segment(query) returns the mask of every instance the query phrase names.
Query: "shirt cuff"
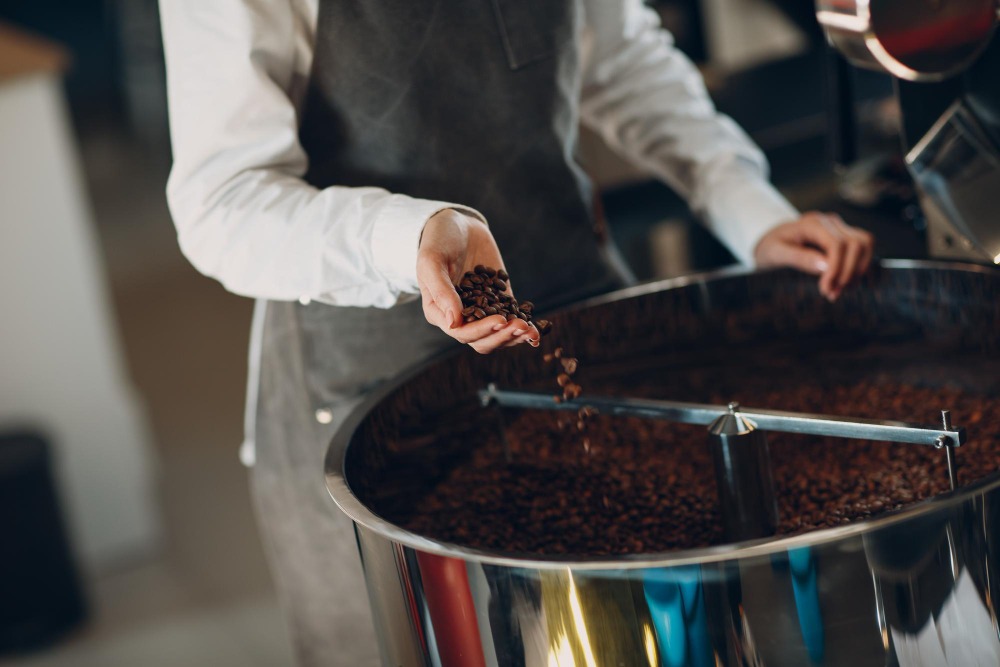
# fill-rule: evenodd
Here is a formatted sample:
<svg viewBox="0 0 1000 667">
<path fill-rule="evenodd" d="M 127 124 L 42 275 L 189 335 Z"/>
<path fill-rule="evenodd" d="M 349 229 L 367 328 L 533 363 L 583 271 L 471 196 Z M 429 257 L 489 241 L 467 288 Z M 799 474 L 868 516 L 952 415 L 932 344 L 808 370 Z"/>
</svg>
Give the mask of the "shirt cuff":
<svg viewBox="0 0 1000 667">
<path fill-rule="evenodd" d="M 407 294 L 418 294 L 419 290 L 416 272 L 416 264 L 420 236 L 426 223 L 434 214 L 447 209 L 454 209 L 485 222 L 485 217 L 478 211 L 469 207 L 447 202 L 412 198 L 404 195 L 392 195 L 374 222 L 371 241 L 374 266 L 396 292 Z"/>
<path fill-rule="evenodd" d="M 795 220 L 801 215 L 756 167 L 742 163 L 735 163 L 713 181 L 703 213 L 706 225 L 720 238 L 741 264 L 754 266 L 754 251 L 761 238 L 776 225 Z"/>
</svg>

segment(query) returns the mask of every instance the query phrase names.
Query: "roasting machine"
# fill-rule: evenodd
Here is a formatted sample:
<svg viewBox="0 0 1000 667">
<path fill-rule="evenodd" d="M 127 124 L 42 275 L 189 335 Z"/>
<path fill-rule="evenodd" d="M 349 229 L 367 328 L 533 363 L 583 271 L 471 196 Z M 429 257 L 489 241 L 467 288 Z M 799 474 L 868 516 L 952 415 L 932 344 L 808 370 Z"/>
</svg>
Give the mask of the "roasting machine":
<svg viewBox="0 0 1000 667">
<path fill-rule="evenodd" d="M 818 0 L 818 17 L 832 43 L 854 64 L 883 69 L 897 77 L 907 159 L 929 222 L 929 254 L 975 262 L 882 260 L 863 285 L 830 304 L 818 295 L 813 278 L 791 272 L 727 270 L 632 288 L 564 309 L 551 317 L 557 342 L 580 358 L 589 374 L 584 396 L 558 404 L 545 387 L 552 377 L 537 351 L 525 349 L 483 358 L 464 350 L 444 355 L 389 382 L 355 409 L 333 438 L 326 459 L 327 486 L 335 502 L 354 522 L 382 656 L 385 666 L 421 667 L 942 666 L 1000 665 L 1000 628 L 993 586 L 1000 575 L 1000 472 L 985 444 L 1000 440 L 1000 425 L 986 420 L 961 428 L 971 406 L 946 402 L 957 388 L 994 403 L 1000 395 L 1000 269 L 1000 219 L 992 202 L 1000 181 L 1000 45 L 994 36 L 998 7 L 995 0 Z M 707 427 L 689 446 L 710 450 L 724 539 L 713 546 L 617 556 L 527 553 L 480 548 L 407 530 L 379 508 L 412 504 L 480 446 L 468 421 L 490 421 L 503 434 L 502 413 L 575 410 L 584 404 L 602 415 L 673 421 Z M 848 524 L 789 534 L 777 531 L 780 501 L 769 446 L 787 433 L 905 443 L 937 455 L 940 491 Z M 876 392 L 891 377 L 937 391 L 941 401 L 925 405 L 898 404 L 889 415 L 790 413 L 788 407 L 738 389 L 722 399 L 744 403 L 697 402 L 693 372 L 712 364 L 714 374 L 739 389 L 742 378 L 763 376 L 787 393 L 830 375 L 870 383 Z M 653 395 L 602 394 L 602 377 L 619 387 L 640 376 L 663 380 Z M 767 365 L 777 349 L 790 363 Z"/>
<path fill-rule="evenodd" d="M 561 405 L 539 388 L 551 383 L 551 370 L 533 349 L 516 359 L 460 353 L 446 355 L 398 379 L 358 408 L 333 440 L 327 456 L 327 484 L 334 499 L 355 523 L 385 665 L 411 666 L 604 665 L 975 665 L 1000 660 L 994 581 L 1000 538 L 993 522 L 1000 508 L 1000 475 L 990 474 L 977 479 L 963 473 L 979 439 L 998 438 L 996 424 L 980 424 L 966 434 L 959 424 L 917 425 L 941 418 L 941 408 L 963 413 L 964 405 L 915 405 L 881 418 L 790 414 L 773 404 L 754 409 L 663 400 L 683 397 L 686 376 L 698 365 L 722 358 L 723 373 L 734 379 L 767 373 L 791 390 L 817 373 L 844 373 L 864 378 L 897 377 L 932 387 L 962 387 L 989 397 L 1000 391 L 1000 270 L 968 264 L 884 259 L 865 285 L 831 305 L 818 295 L 813 278 L 786 271 L 747 272 L 730 270 L 632 288 L 561 311 L 552 317 L 559 344 L 573 350 L 594 378 L 608 372 L 628 379 L 640 372 L 669 379 L 662 398 L 599 398 L 600 391 Z M 388 495 L 407 503 L 479 445 L 463 435 L 460 414 L 492 419 L 497 403 L 514 410 L 592 405 L 603 415 L 627 414 L 712 425 L 710 436 L 692 439 L 691 447 L 713 447 L 727 540 L 707 548 L 620 556 L 547 556 L 474 548 L 407 531 L 378 512 Z M 795 535 L 772 536 L 774 521 L 765 445 L 758 435 L 795 431 L 901 441 L 939 453 L 941 478 L 949 476 L 948 452 L 957 453 L 957 488 L 862 521 Z M 785 350 L 795 363 L 785 369 L 759 365 L 775 349 Z M 750 405 L 761 405 L 751 396 L 738 396 Z"/>
</svg>

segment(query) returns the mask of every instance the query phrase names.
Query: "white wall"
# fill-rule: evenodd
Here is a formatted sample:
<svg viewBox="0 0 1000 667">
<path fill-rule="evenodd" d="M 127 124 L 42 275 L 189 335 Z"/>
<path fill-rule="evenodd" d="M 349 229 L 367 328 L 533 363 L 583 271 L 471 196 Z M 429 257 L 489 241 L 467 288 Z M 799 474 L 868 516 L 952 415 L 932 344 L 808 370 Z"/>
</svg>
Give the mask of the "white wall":
<svg viewBox="0 0 1000 667">
<path fill-rule="evenodd" d="M 0 83 L 0 432 L 13 425 L 36 425 L 49 435 L 55 447 L 62 502 L 68 513 L 77 552 L 87 569 L 100 569 L 150 550 L 159 542 L 161 526 L 152 491 L 152 461 L 149 432 L 141 406 L 127 380 L 78 161 L 57 76 L 41 73 Z"/>
<path fill-rule="evenodd" d="M 779 10 L 766 0 L 702 0 L 711 65 L 724 73 L 737 71 L 766 61 L 788 56 L 803 49 L 807 40 L 784 16 Z"/>
</svg>

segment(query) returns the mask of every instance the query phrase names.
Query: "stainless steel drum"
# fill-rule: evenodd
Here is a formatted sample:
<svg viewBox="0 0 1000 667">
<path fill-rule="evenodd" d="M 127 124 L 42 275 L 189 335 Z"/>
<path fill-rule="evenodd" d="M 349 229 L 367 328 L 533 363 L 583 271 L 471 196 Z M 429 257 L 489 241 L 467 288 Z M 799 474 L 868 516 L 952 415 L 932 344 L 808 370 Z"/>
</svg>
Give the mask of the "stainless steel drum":
<svg viewBox="0 0 1000 667">
<path fill-rule="evenodd" d="M 996 599 L 992 595 L 1000 537 L 993 520 L 1000 510 L 1000 478 L 997 474 L 867 521 L 803 534 L 659 554 L 603 558 L 522 556 L 449 544 L 404 530 L 371 511 L 371 500 L 380 494 L 416 493 L 474 444 L 454 437 L 454 416 L 478 409 L 476 392 L 490 382 L 513 388 L 531 386 L 549 376 L 536 350 L 482 357 L 463 349 L 412 371 L 359 407 L 333 440 L 326 460 L 327 482 L 332 498 L 354 521 L 385 666 L 500 667 L 560 667 L 760 665 L 777 666 L 836 665 L 1000 665 Z M 972 265 L 886 260 L 867 284 L 831 305 L 818 296 L 813 278 L 785 271 L 717 273 L 673 280 L 624 291 L 559 312 L 552 318 L 561 343 L 590 365 L 628 369 L 682 350 L 717 345 L 751 356 L 755 347 L 811 336 L 818 341 L 861 336 L 927 352 L 920 371 L 934 383 L 971 382 L 995 391 L 1000 345 L 1000 270 Z M 426 437 L 400 437 L 422 423 Z M 820 360 L 825 353 L 821 341 L 814 353 Z"/>
</svg>

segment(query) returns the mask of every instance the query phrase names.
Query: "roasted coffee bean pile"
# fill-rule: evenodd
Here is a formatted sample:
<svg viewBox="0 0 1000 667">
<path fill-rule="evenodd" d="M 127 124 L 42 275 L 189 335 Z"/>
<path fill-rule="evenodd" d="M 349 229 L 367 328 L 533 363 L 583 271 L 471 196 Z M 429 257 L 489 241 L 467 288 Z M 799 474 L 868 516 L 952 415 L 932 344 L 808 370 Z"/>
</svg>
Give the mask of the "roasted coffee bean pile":
<svg viewBox="0 0 1000 667">
<path fill-rule="evenodd" d="M 502 315 L 509 322 L 515 319 L 520 319 L 535 326 L 541 336 L 551 332 L 551 321 L 533 318 L 533 303 L 529 301 L 518 302 L 509 292 L 509 277 L 505 270 L 480 265 L 476 265 L 473 271 L 466 272 L 456 287 L 463 306 L 462 314 L 465 324 L 494 315 Z"/>
<path fill-rule="evenodd" d="M 592 443 L 585 450 L 576 436 L 567 438 L 547 412 L 523 412 L 508 428 L 513 464 L 505 465 L 494 443 L 476 450 L 471 460 L 456 469 L 416 506 L 412 516 L 394 518 L 413 531 L 458 544 L 517 553 L 596 555 L 640 553 L 678 549 L 694 544 L 716 543 L 721 539 L 711 471 L 712 461 L 705 451 L 671 461 L 666 460 L 657 441 L 666 436 L 666 451 L 678 452 L 686 441 L 705 440 L 701 428 L 682 425 L 669 429 L 651 421 L 594 416 L 587 425 Z"/>
<path fill-rule="evenodd" d="M 513 553 L 595 555 L 654 553 L 723 543 L 712 464 L 703 427 L 590 414 L 588 452 L 581 449 L 578 438 L 567 438 L 550 413 L 524 411 L 509 422 L 508 434 L 513 463 L 506 463 L 498 435 L 487 423 L 469 438 L 483 444 L 419 500 L 381 509 L 388 518 L 414 531 L 454 543 Z M 949 490 L 944 453 L 930 447 L 773 433 L 768 435 L 780 518 L 779 535 L 793 534 L 860 520 Z M 754 406 L 861 417 L 932 421 L 934 414 L 912 413 L 919 406 L 926 410 L 947 406 L 953 408 L 954 423 L 967 427 L 971 440 L 957 452 L 962 485 L 995 472 L 1000 465 L 1000 402 L 987 395 L 953 388 L 932 388 L 902 383 L 890 376 L 871 381 L 833 385 L 810 381 L 778 387 L 763 377 L 755 388 L 741 385 L 742 395 L 754 395 Z M 662 387 L 645 388 L 639 383 L 600 386 L 601 394 L 662 396 Z M 734 395 L 723 380 L 703 382 L 712 389 L 693 398 L 722 405 Z"/>
</svg>

